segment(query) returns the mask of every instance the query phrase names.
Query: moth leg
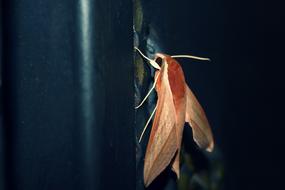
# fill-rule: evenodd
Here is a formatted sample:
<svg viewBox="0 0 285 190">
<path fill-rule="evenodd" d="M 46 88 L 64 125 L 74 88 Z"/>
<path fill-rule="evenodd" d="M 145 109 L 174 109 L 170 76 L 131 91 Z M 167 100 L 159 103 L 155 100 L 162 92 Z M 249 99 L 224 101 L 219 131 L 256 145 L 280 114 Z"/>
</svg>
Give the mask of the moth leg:
<svg viewBox="0 0 285 190">
<path fill-rule="evenodd" d="M 157 82 L 157 80 L 159 75 L 157 75 L 157 77 L 156 77 L 153 85 L 145 97 L 139 105 L 134 108 L 137 109 L 142 106 L 144 102 L 145 102 L 152 91 L 154 89 Z"/>
<path fill-rule="evenodd" d="M 144 128 L 141 134 L 139 140 L 139 144 L 144 134 L 146 129 L 152 118 L 157 108 L 157 105 L 156 105 L 152 113 L 151 114 L 151 115 L 148 120 L 145 126 L 144 127 Z"/>
</svg>

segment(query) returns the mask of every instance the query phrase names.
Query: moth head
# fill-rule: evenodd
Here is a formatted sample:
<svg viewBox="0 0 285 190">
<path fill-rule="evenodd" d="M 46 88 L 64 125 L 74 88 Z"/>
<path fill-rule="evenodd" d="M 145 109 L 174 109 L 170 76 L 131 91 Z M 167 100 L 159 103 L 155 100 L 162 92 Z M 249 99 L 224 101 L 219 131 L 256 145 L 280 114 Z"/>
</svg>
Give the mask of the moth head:
<svg viewBox="0 0 285 190">
<path fill-rule="evenodd" d="M 156 54 L 154 60 L 157 64 L 161 67 L 166 64 L 167 64 L 167 60 L 166 62 L 167 56 L 165 54 L 157 53 Z"/>
</svg>

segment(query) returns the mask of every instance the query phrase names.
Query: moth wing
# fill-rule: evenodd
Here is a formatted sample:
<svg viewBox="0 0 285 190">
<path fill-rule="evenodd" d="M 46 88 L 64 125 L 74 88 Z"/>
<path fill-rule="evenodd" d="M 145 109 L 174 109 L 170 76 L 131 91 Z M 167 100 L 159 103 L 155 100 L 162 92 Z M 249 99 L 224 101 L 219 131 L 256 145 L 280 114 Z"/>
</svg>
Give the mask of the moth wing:
<svg viewBox="0 0 285 190">
<path fill-rule="evenodd" d="M 159 90 L 157 90 L 158 99 L 157 104 L 157 111 L 156 111 L 152 128 L 149 140 L 145 157 L 144 168 L 144 182 L 146 187 L 169 165 L 174 156 L 177 149 L 177 145 L 176 124 L 175 109 L 172 95 L 167 75 L 166 73 L 162 74 L 161 79 L 158 83 L 159 86 Z"/>
<path fill-rule="evenodd" d="M 176 110 L 176 125 L 177 143 L 178 143 L 177 146 L 178 149 L 176 153 L 175 158 L 172 164 L 172 169 L 176 174 L 176 175 L 179 180 L 180 174 L 180 154 L 182 139 L 183 135 L 183 131 L 185 123 L 186 107 L 186 101 L 185 90 L 183 94 L 183 97 L 180 97 L 178 101 L 177 99 L 175 104 Z M 182 86 L 184 87 L 185 85 L 185 81 Z"/>
<path fill-rule="evenodd" d="M 186 91 L 186 114 L 185 119 L 189 124 L 192 128 L 194 141 L 198 144 L 199 147 L 205 149 L 210 152 L 213 150 L 214 146 L 214 142 L 212 132 L 210 126 L 203 109 L 197 100 L 195 96 L 188 86 L 189 85 L 185 85 Z"/>
</svg>

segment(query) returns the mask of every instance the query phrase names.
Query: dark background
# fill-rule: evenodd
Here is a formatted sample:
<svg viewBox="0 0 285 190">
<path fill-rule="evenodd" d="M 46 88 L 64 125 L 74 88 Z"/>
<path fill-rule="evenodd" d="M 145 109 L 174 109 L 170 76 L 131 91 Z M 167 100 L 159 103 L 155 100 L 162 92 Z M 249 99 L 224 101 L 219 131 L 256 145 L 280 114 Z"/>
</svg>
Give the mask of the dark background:
<svg viewBox="0 0 285 190">
<path fill-rule="evenodd" d="M 225 189 L 229 190 L 252 189 L 273 189 L 282 188 L 284 157 L 282 153 L 284 149 L 283 132 L 284 132 L 283 99 L 284 85 L 282 61 L 278 58 L 281 46 L 278 46 L 278 35 L 280 35 L 280 29 L 275 27 L 281 24 L 280 12 L 276 8 L 274 13 L 270 11 L 268 5 L 261 1 L 180 1 L 169 1 L 162 4 L 157 3 L 157 8 L 151 10 L 160 17 L 153 17 L 153 25 L 157 26 L 160 35 L 164 44 L 165 51 L 169 54 L 177 54 L 189 51 L 195 55 L 209 56 L 213 61 L 209 64 L 194 65 L 185 60 L 182 65 L 186 73 L 187 80 L 205 108 L 214 131 L 217 146 L 221 148 L 224 156 L 224 163 L 226 168 Z"/>
<path fill-rule="evenodd" d="M 284 149 L 284 92 L 283 46 L 278 45 L 282 34 L 281 27 L 284 22 L 281 17 L 281 7 L 271 10 L 269 5 L 262 1 L 191 0 L 170 1 L 147 0 L 146 6 L 150 16 L 151 24 L 155 28 L 166 53 L 171 54 L 191 53 L 197 55 L 210 57 L 213 61 L 208 64 L 193 64 L 186 60 L 181 61 L 188 82 L 206 111 L 214 132 L 216 143 L 223 153 L 226 172 L 225 183 L 225 190 L 266 189 L 281 189 L 284 185 L 283 181 Z M 19 1 L 21 6 L 16 6 L 15 1 L 5 4 L 5 28 L 3 38 L 6 43 L 2 50 L 13 51 L 13 47 L 20 47 L 15 54 L 23 53 L 24 57 L 40 63 L 53 63 L 47 69 L 54 68 L 53 78 L 48 78 L 49 74 L 44 72 L 43 68 L 39 66 L 34 70 L 28 69 L 24 72 L 38 72 L 47 75 L 39 75 L 42 80 L 52 80 L 53 85 L 58 81 L 66 81 L 58 85 L 50 86 L 51 82 L 46 87 L 38 86 L 38 91 L 47 90 L 52 93 L 55 89 L 68 88 L 69 95 L 80 88 L 80 84 L 72 85 L 69 80 L 78 79 L 79 73 L 68 66 L 68 59 L 81 59 L 76 57 L 71 47 L 78 46 L 76 18 L 70 17 L 76 9 L 77 4 L 72 1 L 62 1 L 62 3 L 39 1 L 30 1 L 26 3 Z M 53 104 L 45 104 L 47 109 L 39 112 L 44 119 L 58 119 L 52 124 L 46 124 L 46 121 L 35 120 L 40 123 L 44 122 L 46 127 L 38 131 L 40 138 L 32 128 L 25 134 L 17 133 L 13 138 L 13 130 L 8 129 L 8 138 L 16 140 L 10 150 L 6 152 L 6 168 L 9 170 L 7 180 L 16 189 L 15 181 L 19 182 L 27 187 L 62 187 L 75 188 L 74 183 L 83 183 L 84 171 L 79 170 L 80 166 L 72 164 L 84 158 L 77 158 L 77 152 L 83 144 L 68 144 L 73 140 L 78 141 L 76 137 L 77 132 L 76 128 L 57 128 L 55 123 L 61 121 L 61 116 L 43 116 L 59 109 L 57 106 L 48 107 Z M 129 142 L 124 135 L 131 136 L 131 118 L 120 123 L 127 127 L 124 132 L 116 128 L 117 137 L 112 128 L 103 130 L 104 138 L 110 137 L 105 148 L 111 146 L 104 153 L 115 159 L 115 162 L 108 161 L 108 157 L 99 157 L 99 161 L 103 160 L 108 169 L 116 171 L 108 178 L 110 171 L 105 170 L 101 176 L 104 183 L 110 186 L 119 184 L 121 188 L 134 178 L 131 171 L 134 167 L 134 163 L 129 165 L 131 159 L 125 160 L 126 155 L 134 154 L 134 151 L 127 151 L 135 146 L 123 144 Z M 122 22 L 112 28 L 112 24 L 106 26 L 105 21 L 112 23 L 117 19 L 116 13 L 123 10 L 127 12 L 131 11 L 130 2 L 122 1 L 110 1 L 98 5 L 98 20 L 102 19 L 102 14 L 106 15 L 94 31 L 102 30 L 101 33 L 115 31 L 118 26 L 123 33 L 131 29 L 131 22 L 125 16 Z M 120 60 L 124 62 L 124 55 L 132 56 L 131 35 L 119 36 L 109 35 L 108 40 L 109 46 L 94 37 L 103 45 L 94 48 L 105 48 L 100 53 L 105 53 L 112 44 L 114 53 L 124 47 L 124 51 Z M 118 82 L 122 75 L 109 78 L 109 73 L 114 69 L 110 66 L 102 66 L 105 82 L 109 85 L 106 91 L 108 95 L 116 94 L 120 88 L 113 89 L 112 82 L 124 86 L 125 91 L 131 86 Z M 28 101 L 39 101 L 46 100 L 61 103 L 65 106 L 63 110 L 70 110 L 69 104 L 73 102 L 72 98 L 67 100 L 63 90 L 57 93 L 58 98 L 44 94 L 35 100 L 30 96 Z M 51 37 L 59 50 L 47 55 L 46 45 L 52 47 L 44 34 L 36 31 L 34 27 L 40 30 L 52 31 Z M 43 160 L 41 168 L 37 168 L 37 164 L 31 165 L 20 165 L 26 169 L 15 174 L 11 164 L 27 163 L 32 164 L 36 162 L 38 158 Z M 119 91 L 118 98 L 126 94 L 129 98 L 116 100 L 132 105 L 132 93 Z M 115 106 L 113 114 L 126 117 L 119 108 L 123 107 L 131 114 L 131 109 L 125 108 L 126 104 L 121 103 Z M 10 92 L 19 92 L 17 78 L 12 81 L 12 88 L 5 86 Z M 66 67 L 76 74 L 69 78 L 68 72 L 63 79 L 60 71 Z M 120 117 L 115 117 L 109 124 L 109 118 L 104 119 L 105 126 L 115 126 Z M 10 94 L 12 97 L 3 96 L 12 101 L 11 97 L 27 103 L 23 96 Z M 15 56 L 10 51 L 8 60 L 16 60 L 18 64 L 24 60 Z M 7 160 L 16 152 L 22 162 Z M 105 64 L 109 58 L 118 56 L 113 54 L 108 54 L 108 58 L 100 58 Z M 24 67 L 17 66 L 16 78 L 18 77 Z M 63 61 L 60 68 L 52 66 L 59 62 L 55 59 Z M 37 150 L 34 158 L 30 152 L 29 147 Z M 20 108 L 14 105 L 13 109 L 24 109 L 26 104 L 21 104 Z M 0 162 L 4 162 L 3 149 L 0 148 L 1 157 Z M 34 41 L 31 49 L 25 49 L 27 44 Z M 36 78 L 30 78 L 32 84 L 38 85 Z M 124 82 L 131 84 L 131 78 L 124 78 Z M 32 178 L 39 175 L 39 170 L 45 178 Z M 27 114 L 27 110 L 18 110 L 17 114 L 22 113 Z M 132 70 L 127 65 L 128 74 L 132 76 Z M 31 56 L 41 55 L 36 58 L 26 57 L 27 53 Z M 84 97 L 78 93 L 74 93 L 74 97 Z M 12 66 L 7 66 L 7 71 L 11 72 Z M 27 184 L 34 181 L 39 186 Z M 33 50 L 40 51 L 37 55 L 33 54 Z M 0 189 L 4 181 L 1 177 L 0 182 Z M 17 148 L 22 147 L 22 152 L 17 152 Z M 122 175 L 129 178 L 124 182 Z M 56 167 L 51 170 L 49 163 Z M 54 132 L 62 135 L 54 137 Z M 2 174 L 3 168 L 0 168 L 0 178 Z M 19 144 L 23 140 L 27 144 Z M 118 150 L 125 151 L 122 155 Z M 127 188 L 132 189 L 132 183 Z M 33 136 L 38 140 L 32 141 Z M 46 143 L 41 146 L 38 142 Z M 40 11 L 44 7 L 44 14 Z M 30 93 L 22 88 L 26 94 Z M 36 109 L 30 113 L 37 113 Z M 54 147 L 58 147 L 56 154 Z M 49 18 L 50 14 L 56 17 Z M 78 66 L 75 60 L 74 67 Z M 10 17 L 12 13 L 17 16 Z M 121 176 L 116 181 L 116 176 Z M 16 25 L 22 22 L 22 26 Z M 64 120 L 68 123 L 73 121 Z M 65 161 L 72 158 L 70 162 Z M 118 44 L 117 39 L 121 39 Z M 127 71 L 122 69 L 122 73 Z M 62 152 L 62 148 L 67 151 Z M 29 170 L 29 174 L 24 173 Z M 128 43 L 124 40 L 129 39 Z M 66 87 L 67 82 L 70 86 Z M 70 131 L 67 135 L 66 130 Z"/>
<path fill-rule="evenodd" d="M 264 1 L 168 1 L 161 4 L 157 3 L 157 7 L 151 10 L 159 17 L 153 17 L 153 25 L 157 26 L 160 35 L 164 44 L 165 51 L 169 54 L 177 54 L 190 51 L 195 55 L 209 56 L 213 61 L 209 64 L 193 65 L 186 60 L 181 63 L 186 73 L 186 79 L 205 108 L 214 131 L 217 146 L 221 148 L 224 156 L 224 162 L 226 170 L 225 189 L 230 190 L 253 189 L 277 189 L 283 187 L 283 173 L 284 157 L 283 153 L 284 147 L 283 135 L 284 131 L 284 112 L 283 108 L 284 88 L 284 71 L 280 57 L 284 54 L 279 52 L 284 47 L 278 46 L 282 23 L 280 10 L 275 8 L 273 12 Z"/>
<path fill-rule="evenodd" d="M 177 1 L 164 1 L 155 0 L 151 1 L 144 1 L 146 13 L 157 38 L 161 44 L 163 52 L 171 55 L 176 54 L 191 54 L 210 57 L 212 61 L 208 64 L 195 64 L 188 60 L 180 60 L 188 83 L 205 109 L 213 129 L 217 147 L 221 149 L 224 158 L 225 172 L 225 190 L 264 189 L 284 189 L 284 156 L 283 152 L 285 144 L 283 140 L 284 128 L 284 67 L 282 57 L 284 48 L 281 44 L 282 28 L 284 21 L 281 16 L 282 6 L 264 1 L 230 1 L 222 0 L 218 1 L 206 0 L 189 1 L 185 0 Z"/>
</svg>

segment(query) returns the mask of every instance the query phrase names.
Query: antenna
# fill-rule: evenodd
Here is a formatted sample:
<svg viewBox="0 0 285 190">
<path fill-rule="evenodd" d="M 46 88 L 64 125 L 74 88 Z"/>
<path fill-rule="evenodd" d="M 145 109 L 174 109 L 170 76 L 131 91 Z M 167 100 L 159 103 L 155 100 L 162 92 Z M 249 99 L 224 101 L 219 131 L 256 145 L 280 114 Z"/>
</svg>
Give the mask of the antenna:
<svg viewBox="0 0 285 190">
<path fill-rule="evenodd" d="M 175 58 L 187 58 L 199 60 L 206 61 L 211 61 L 210 58 L 205 58 L 196 56 L 188 55 L 173 55 L 170 57 Z"/>
</svg>

